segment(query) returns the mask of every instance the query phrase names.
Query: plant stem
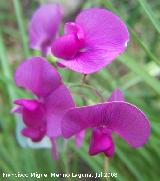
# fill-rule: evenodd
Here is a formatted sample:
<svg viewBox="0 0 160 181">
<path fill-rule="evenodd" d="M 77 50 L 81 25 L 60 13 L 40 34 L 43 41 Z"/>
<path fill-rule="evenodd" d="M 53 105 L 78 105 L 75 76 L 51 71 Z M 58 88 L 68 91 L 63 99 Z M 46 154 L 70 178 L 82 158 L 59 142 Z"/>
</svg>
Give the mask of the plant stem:
<svg viewBox="0 0 160 181">
<path fill-rule="evenodd" d="M 3 40 L 1 32 L 0 33 L 0 61 L 3 73 L 4 74 L 0 76 L 4 77 L 2 76 L 4 75 L 6 81 L 6 85 L 8 83 L 7 87 L 8 91 L 8 93 L 10 101 L 11 103 L 16 97 L 16 96 L 13 89 L 12 84 L 9 82 L 12 82 L 12 76 L 9 64 L 7 60 L 8 60 L 6 52 L 6 50 Z"/>
<path fill-rule="evenodd" d="M 88 74 L 83 74 L 82 80 L 82 84 L 87 84 L 87 79 L 86 81 L 87 75 Z"/>
<path fill-rule="evenodd" d="M 67 153 L 69 152 L 67 152 L 68 144 L 67 146 L 68 143 L 65 139 L 63 147 L 62 160 L 64 165 L 65 173 L 65 174 L 69 175 L 67 174 L 70 174 L 70 170 L 68 164 L 69 164 L 68 161 Z M 66 177 L 66 180 L 69 181 L 70 181 L 70 177 Z"/>
<path fill-rule="evenodd" d="M 17 20 L 18 25 L 22 40 L 22 44 L 25 58 L 29 56 L 28 40 L 27 37 L 24 24 L 22 12 L 21 5 L 19 0 L 13 0 L 13 3 L 14 7 Z"/>
<path fill-rule="evenodd" d="M 73 84 L 69 86 L 70 88 L 75 87 L 82 87 L 90 89 L 98 98 L 99 96 L 100 101 L 103 102 L 104 102 L 104 99 L 100 92 L 95 88 L 87 84 Z"/>
<path fill-rule="evenodd" d="M 106 157 L 104 159 L 104 173 L 108 174 L 109 172 L 109 159 L 110 158 Z M 109 180 L 110 179 L 106 177 L 105 180 Z"/>
</svg>

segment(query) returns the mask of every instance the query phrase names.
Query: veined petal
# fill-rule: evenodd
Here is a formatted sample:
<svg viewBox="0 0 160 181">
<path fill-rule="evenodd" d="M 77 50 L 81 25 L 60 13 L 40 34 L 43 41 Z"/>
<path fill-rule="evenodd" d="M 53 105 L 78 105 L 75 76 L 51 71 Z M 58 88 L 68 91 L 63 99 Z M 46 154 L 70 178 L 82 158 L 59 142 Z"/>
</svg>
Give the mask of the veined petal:
<svg viewBox="0 0 160 181">
<path fill-rule="evenodd" d="M 150 126 L 149 121 L 142 111 L 135 106 L 126 102 L 116 101 L 114 102 L 108 102 L 100 104 L 89 106 L 85 106 L 83 107 L 70 109 L 64 116 L 62 119 L 62 130 L 63 136 L 67 138 L 72 136 L 87 128 L 91 128 L 104 126 L 109 129 L 110 129 L 126 140 L 130 145 L 134 147 L 138 147 L 144 144 L 147 140 L 150 134 Z"/>
<path fill-rule="evenodd" d="M 56 137 L 61 135 L 61 120 L 65 112 L 69 109 L 76 106 L 75 105 L 75 104 L 70 93 L 68 89 L 65 85 L 64 85 L 63 84 L 57 88 L 51 95 L 46 98 L 45 105 L 47 112 L 46 117 L 47 115 L 47 133 L 49 137 Z"/>
<path fill-rule="evenodd" d="M 108 102 L 117 101 L 124 101 L 125 100 L 124 96 L 122 92 L 119 88 L 116 88 L 112 93 L 108 100 L 107 99 Z"/>
<path fill-rule="evenodd" d="M 31 91 L 39 97 L 44 97 L 51 93 L 55 89 L 61 84 L 61 78 L 57 71 L 55 70 L 53 66 L 49 64 L 46 60 L 41 57 L 33 57 L 28 59 L 21 64 L 20 64 L 16 70 L 14 78 L 15 79 L 16 85 L 27 89 Z"/>
<path fill-rule="evenodd" d="M 85 74 L 90 74 L 98 71 L 108 64 L 110 63 L 106 63 L 106 60 L 112 57 L 112 61 L 115 57 L 115 56 L 114 52 L 108 52 L 106 55 L 106 50 L 101 49 L 97 49 L 93 47 L 89 47 L 87 48 L 85 50 L 85 48 L 78 52 L 74 58 L 69 60 L 59 60 L 58 62 L 62 65 L 69 68 L 70 69 L 77 72 Z"/>
<path fill-rule="evenodd" d="M 124 23 L 118 16 L 111 12 L 105 9 L 97 8 L 91 8 L 81 12 L 76 19 L 75 23 L 80 26 L 84 33 L 85 40 L 85 44 L 83 48 L 76 54 L 76 56 L 67 61 L 59 61 L 61 64 L 77 72 L 83 73 L 86 74 L 90 74 L 95 72 L 101 69 L 105 66 L 112 62 L 116 57 L 124 51 L 126 47 L 129 40 L 129 34 L 126 26 Z"/>
<path fill-rule="evenodd" d="M 42 5 L 35 11 L 29 24 L 29 44 L 31 48 L 36 49 L 37 49 L 44 52 L 45 53 L 47 53 L 47 48 L 49 48 L 53 40 L 58 32 L 58 28 L 61 22 L 61 10 L 59 5 L 55 4 L 44 4 L 46 5 Z"/>
<path fill-rule="evenodd" d="M 123 21 L 115 14 L 112 12 L 108 10 L 100 8 L 91 8 L 81 12 L 76 19 L 76 23 L 81 26 L 81 27 L 85 33 L 86 39 L 86 44 L 92 46 L 108 50 L 112 50 L 111 51 L 120 49 L 123 51 L 126 45 L 126 41 L 130 40 L 129 39 L 129 36 L 127 28 Z"/>
</svg>

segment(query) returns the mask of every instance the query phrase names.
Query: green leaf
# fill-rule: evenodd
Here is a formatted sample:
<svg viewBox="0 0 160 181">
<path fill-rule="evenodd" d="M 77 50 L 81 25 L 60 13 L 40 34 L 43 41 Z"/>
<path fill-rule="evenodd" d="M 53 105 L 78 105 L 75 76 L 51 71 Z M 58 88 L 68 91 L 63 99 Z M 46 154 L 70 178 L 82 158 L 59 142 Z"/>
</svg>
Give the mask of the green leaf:
<svg viewBox="0 0 160 181">
<path fill-rule="evenodd" d="M 19 0 L 13 0 L 13 3 L 15 11 L 16 16 L 19 29 L 22 41 L 22 44 L 25 58 L 29 56 L 28 40 L 26 33 L 26 29 L 25 31 L 26 28 L 24 24 L 24 20 L 21 7 L 21 4 Z"/>
<path fill-rule="evenodd" d="M 119 60 L 131 70 L 137 74 L 135 75 L 137 75 L 148 85 L 155 91 L 160 95 L 160 82 L 154 77 L 153 77 L 149 74 L 144 66 L 136 62 L 138 61 L 134 60 L 130 57 L 125 54 L 121 55 L 119 58 L 118 56 L 118 60 Z"/>
<path fill-rule="evenodd" d="M 146 13 L 150 20 L 153 25 L 158 33 L 160 33 L 160 24 L 158 20 L 156 18 L 153 11 L 150 7 L 146 0 L 138 0 L 138 1 L 143 9 L 145 13 Z"/>
</svg>

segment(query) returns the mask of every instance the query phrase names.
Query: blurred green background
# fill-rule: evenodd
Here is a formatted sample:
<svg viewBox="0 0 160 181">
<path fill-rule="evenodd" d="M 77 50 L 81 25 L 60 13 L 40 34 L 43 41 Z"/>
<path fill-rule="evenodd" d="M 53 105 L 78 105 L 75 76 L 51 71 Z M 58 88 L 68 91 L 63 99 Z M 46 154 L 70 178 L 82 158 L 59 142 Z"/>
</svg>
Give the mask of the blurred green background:
<svg viewBox="0 0 160 181">
<path fill-rule="evenodd" d="M 103 7 L 111 10 L 118 14 L 126 23 L 130 32 L 130 40 L 126 52 L 110 65 L 99 72 L 88 76 L 87 83 L 93 87 L 102 94 L 105 100 L 114 89 L 119 86 L 125 94 L 127 101 L 133 103 L 144 111 L 150 119 L 152 128 L 150 139 L 144 147 L 137 149 L 131 148 L 127 143 L 117 136 L 114 136 L 116 151 L 113 158 L 108 159 L 102 154 L 92 157 L 87 155 L 88 147 L 89 131 L 87 134 L 83 145 L 81 149 L 77 149 L 72 139 L 66 144 L 60 142 L 60 159 L 57 161 L 52 160 L 49 149 L 34 149 L 21 147 L 17 141 L 16 136 L 16 122 L 20 121 L 18 117 L 9 112 L 13 106 L 13 99 L 21 97 L 26 97 L 31 96 L 14 85 L 13 78 L 13 74 L 16 67 L 19 63 L 28 57 L 34 55 L 33 51 L 29 50 L 28 45 L 27 28 L 28 22 L 34 10 L 42 3 L 48 2 L 44 0 L 1 0 L 0 3 L 0 175 L 0 180 L 22 180 L 15 177 L 7 178 L 2 178 L 2 173 L 29 173 L 33 172 L 44 173 L 49 173 L 53 172 L 60 173 L 89 173 L 104 172 L 108 171 L 117 173 L 117 178 L 110 178 L 107 180 L 128 181 L 160 181 L 160 79 L 160 0 L 154 0 L 87 0 L 72 0 L 56 1 L 63 3 L 65 12 L 64 21 L 73 19 L 80 9 L 92 7 Z M 96 103 L 100 101 L 95 95 L 93 89 L 86 87 L 70 87 L 78 106 Z M 59 70 L 66 83 L 80 83 L 82 78 L 79 74 L 63 69 Z M 61 180 L 79 180 L 75 178 L 61 178 Z M 56 180 L 56 178 L 44 178 L 40 180 Z M 80 180 L 94 180 L 89 178 L 83 178 Z M 36 178 L 23 180 L 38 180 Z M 96 180 L 105 180 L 105 178 L 100 178 Z"/>
</svg>

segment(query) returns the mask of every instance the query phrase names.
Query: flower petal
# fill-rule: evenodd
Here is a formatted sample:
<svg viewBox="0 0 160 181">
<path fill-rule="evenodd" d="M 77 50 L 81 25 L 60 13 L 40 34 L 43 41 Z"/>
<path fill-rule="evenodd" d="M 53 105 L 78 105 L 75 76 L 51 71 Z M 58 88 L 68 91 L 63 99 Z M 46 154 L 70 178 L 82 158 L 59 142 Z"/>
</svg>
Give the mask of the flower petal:
<svg viewBox="0 0 160 181">
<path fill-rule="evenodd" d="M 84 32 L 85 32 L 86 40 L 86 44 L 92 46 L 98 47 L 101 46 L 105 49 L 114 50 L 121 49 L 125 48 L 126 44 L 125 46 L 126 41 L 128 41 L 129 37 L 128 31 L 126 26 L 124 23 L 117 15 L 110 11 L 105 9 L 97 8 L 91 8 L 80 13 L 76 19 L 76 23 L 81 26 Z"/>
<path fill-rule="evenodd" d="M 60 6 L 56 4 L 47 4 L 40 6 L 35 12 L 33 15 L 29 25 L 29 44 L 31 48 L 36 49 L 37 49 L 44 52 L 45 53 L 47 53 L 47 49 L 50 47 L 51 43 L 55 37 L 58 31 L 58 28 L 61 22 L 61 13 Z"/>
<path fill-rule="evenodd" d="M 85 130 L 81 131 L 80 133 L 76 134 L 75 139 L 76 144 L 78 148 L 80 148 L 83 142 L 85 135 Z"/>
<path fill-rule="evenodd" d="M 17 85 L 18 86 L 25 88 L 31 91 L 39 97 L 44 97 L 48 95 L 49 94 L 61 84 L 61 80 L 60 76 L 56 70 L 44 59 L 41 57 L 33 57 L 28 59 L 21 64 L 20 64 L 16 70 L 14 78 Z"/>
<path fill-rule="evenodd" d="M 11 109 L 11 113 L 17 113 L 21 114 L 22 112 L 22 108 L 20 107 L 14 107 Z"/>
<path fill-rule="evenodd" d="M 105 126 L 107 128 L 112 130 L 127 141 L 130 145 L 134 147 L 138 147 L 144 144 L 147 140 L 150 134 L 150 126 L 149 122 L 147 118 L 142 111 L 135 106 L 131 104 L 124 102 L 116 101 L 118 102 L 108 102 L 100 104 L 90 106 L 86 106 L 78 108 L 74 108 L 68 111 L 65 115 L 62 120 L 62 130 L 63 136 L 67 138 L 78 133 L 83 130 L 87 128 L 92 128 L 96 127 Z"/>
<path fill-rule="evenodd" d="M 88 74 L 93 73 L 101 69 L 105 66 L 112 62 L 115 58 L 125 50 L 127 43 L 129 40 L 129 34 L 126 26 L 123 22 L 118 16 L 111 12 L 105 9 L 97 8 L 90 8 L 92 9 L 85 10 L 80 13 L 76 19 L 76 23 L 83 29 L 85 36 L 85 46 L 74 58 L 69 61 L 60 61 L 60 63 L 69 68 L 73 70 L 81 73 Z"/>
<path fill-rule="evenodd" d="M 62 36 L 53 42 L 51 49 L 51 51 L 56 57 L 61 58 L 66 60 L 70 59 L 69 60 L 73 57 L 76 56 L 77 52 L 83 47 L 84 43 L 84 34 L 82 28 L 75 23 L 71 22 L 65 24 L 65 29 L 64 27 L 65 34 L 66 35 Z"/>
<path fill-rule="evenodd" d="M 111 131 L 107 129 L 103 128 L 94 128 L 92 132 L 92 135 L 90 141 L 89 154 L 91 155 L 95 155 L 99 153 L 104 152 L 106 156 L 111 157 L 114 153 L 114 145 L 111 134 Z"/>
<path fill-rule="evenodd" d="M 125 101 L 124 96 L 122 92 L 119 88 L 116 88 L 112 93 L 108 100 L 107 99 L 108 102 L 117 101 L 124 101 L 124 99 Z"/>
<path fill-rule="evenodd" d="M 61 121 L 62 117 L 67 110 L 73 107 L 75 107 L 75 104 L 70 93 L 68 89 L 65 85 L 62 84 L 62 85 L 57 88 L 48 98 L 47 96 L 46 103 L 47 116 L 47 132 L 49 137 L 56 137 L 61 135 Z"/>
<path fill-rule="evenodd" d="M 45 111 L 43 105 L 36 100 L 19 99 L 14 101 L 15 104 L 20 105 L 21 109 L 22 117 L 23 115 L 23 120 L 26 126 L 29 127 L 33 127 L 31 128 L 35 127 L 33 128 L 42 127 L 45 123 Z"/>
<path fill-rule="evenodd" d="M 85 50 L 81 52 L 77 53 L 78 54 L 74 57 L 75 58 L 70 60 L 64 61 L 65 60 L 60 60 L 57 62 L 61 64 L 66 67 L 67 67 L 72 70 L 83 74 L 90 74 L 98 71 L 103 68 L 103 67 L 107 65 L 106 62 L 107 59 L 112 56 L 114 60 L 115 56 L 112 55 L 112 52 L 108 52 L 106 55 L 106 50 L 96 49 L 94 47 L 92 48 L 88 48 L 88 49 L 86 52 Z"/>
<path fill-rule="evenodd" d="M 34 111 L 39 105 L 38 101 L 33 99 L 31 100 L 23 98 L 21 99 L 14 100 L 14 104 L 16 104 L 23 107 L 28 110 L 30 111 Z"/>
<path fill-rule="evenodd" d="M 45 134 L 45 132 L 38 130 L 40 129 L 34 128 L 24 128 L 22 131 L 22 135 L 26 137 L 28 137 L 32 139 L 32 141 L 36 142 L 41 141 Z"/>
<path fill-rule="evenodd" d="M 54 54 L 57 58 L 58 57 L 62 58 L 67 59 L 71 57 L 75 56 L 75 55 L 79 49 L 79 43 L 75 35 L 73 33 L 71 34 L 65 35 L 61 37 L 54 41 L 52 46 L 51 50 Z"/>
</svg>

